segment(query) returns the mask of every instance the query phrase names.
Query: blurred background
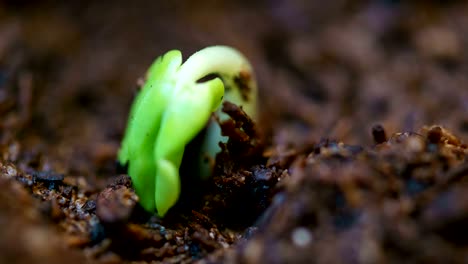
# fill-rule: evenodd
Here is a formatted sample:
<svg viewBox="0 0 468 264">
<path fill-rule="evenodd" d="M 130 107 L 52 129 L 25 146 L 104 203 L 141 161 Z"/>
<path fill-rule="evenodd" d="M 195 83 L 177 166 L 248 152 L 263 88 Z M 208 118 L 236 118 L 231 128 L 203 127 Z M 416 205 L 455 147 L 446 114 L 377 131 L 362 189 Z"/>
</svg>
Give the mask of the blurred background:
<svg viewBox="0 0 468 264">
<path fill-rule="evenodd" d="M 236 47 L 252 61 L 259 84 L 259 108 L 262 115 L 257 125 L 263 132 L 267 146 L 281 150 L 309 148 L 325 137 L 351 144 L 373 146 L 371 127 L 376 124 L 382 124 L 389 136 L 397 132 L 412 131 L 417 132 L 425 125 L 440 124 L 468 142 L 468 1 L 328 0 L 258 0 L 219 1 L 213 0 L 165 1 L 52 1 L 0 0 L 0 148 L 2 167 L 0 185 L 0 263 L 32 263 L 42 259 L 50 263 L 62 263 L 65 256 L 70 263 L 83 263 L 85 255 L 94 255 L 92 247 L 79 252 L 59 251 L 57 244 L 76 248 L 87 244 L 77 236 L 56 237 L 56 229 L 65 230 L 65 234 L 88 234 L 86 223 L 76 215 L 69 216 L 69 226 L 59 222 L 55 226 L 48 222 L 60 216 L 60 208 L 55 200 L 37 206 L 40 194 L 28 177 L 37 171 L 46 171 L 45 176 L 60 179 L 60 173 L 64 173 L 69 195 L 78 189 L 89 197 L 78 197 L 72 210 L 96 210 L 94 200 L 98 192 L 106 187 L 106 181 L 116 177 L 115 158 L 126 123 L 130 105 L 138 89 L 138 81 L 155 58 L 171 49 L 181 49 L 185 59 L 194 52 L 209 45 L 222 44 Z M 88 236 L 101 235 L 99 229 L 92 229 Z M 16 177 L 21 184 L 7 179 Z M 449 196 L 456 201 L 461 196 Z"/>
<path fill-rule="evenodd" d="M 112 159 L 122 135 L 130 105 L 137 89 L 137 81 L 155 58 L 170 49 L 181 49 L 185 58 L 197 50 L 213 44 L 231 45 L 244 53 L 254 65 L 260 89 L 261 128 L 270 144 L 297 145 L 316 142 L 325 136 L 353 144 L 372 144 L 370 129 L 376 123 L 382 124 L 389 134 L 404 131 L 418 131 L 422 125 L 441 124 L 466 140 L 468 133 L 468 63 L 466 49 L 468 45 L 468 4 L 464 1 L 404 1 L 392 0 L 358 1 L 343 0 L 323 1 L 288 0 L 236 1 L 98 1 L 9 1 L 0 2 L 0 114 L 3 120 L 1 139 L 3 143 L 18 142 L 17 147 L 32 149 L 45 153 L 47 167 L 79 174 L 94 169 L 89 165 Z M 72 165 L 68 162 L 70 155 L 76 158 Z"/>
</svg>

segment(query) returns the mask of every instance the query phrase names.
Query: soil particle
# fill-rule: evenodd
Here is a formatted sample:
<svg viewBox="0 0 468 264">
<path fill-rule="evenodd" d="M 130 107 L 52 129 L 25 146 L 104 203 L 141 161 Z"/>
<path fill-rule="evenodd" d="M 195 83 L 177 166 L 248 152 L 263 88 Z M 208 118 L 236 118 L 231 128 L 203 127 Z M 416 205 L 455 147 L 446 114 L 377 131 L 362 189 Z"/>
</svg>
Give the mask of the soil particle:
<svg viewBox="0 0 468 264">
<path fill-rule="evenodd" d="M 372 127 L 372 134 L 374 141 L 376 144 L 380 144 L 385 142 L 387 141 L 387 137 L 384 129 L 382 125 L 376 125 Z"/>
<path fill-rule="evenodd" d="M 115 187 L 107 188 L 100 193 L 97 198 L 96 207 L 96 215 L 102 223 L 109 224 L 113 224 L 121 222 L 126 222 L 130 217 L 130 215 L 138 200 L 137 196 L 135 195 L 133 191 L 124 186 L 115 188 Z"/>
<path fill-rule="evenodd" d="M 238 76 L 237 75 L 234 79 L 235 84 L 240 88 L 240 93 L 244 101 L 248 102 L 253 99 L 249 97 L 249 96 L 253 88 L 249 86 L 249 83 L 252 83 L 252 77 L 250 73 L 246 71 L 241 71 Z"/>
<path fill-rule="evenodd" d="M 54 189 L 56 185 L 61 183 L 64 179 L 64 175 L 62 174 L 49 171 L 41 171 L 33 173 L 32 177 L 34 182 L 42 182 L 46 184 L 47 184 L 50 189 Z"/>
</svg>

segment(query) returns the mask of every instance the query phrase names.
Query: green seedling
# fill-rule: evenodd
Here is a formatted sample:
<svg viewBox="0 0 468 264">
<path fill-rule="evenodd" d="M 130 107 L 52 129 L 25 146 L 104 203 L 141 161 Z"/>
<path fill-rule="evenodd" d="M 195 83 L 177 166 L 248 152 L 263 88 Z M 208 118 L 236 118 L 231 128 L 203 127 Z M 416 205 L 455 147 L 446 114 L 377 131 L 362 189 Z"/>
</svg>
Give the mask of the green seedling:
<svg viewBox="0 0 468 264">
<path fill-rule="evenodd" d="M 132 179 L 134 187 L 140 199 L 140 203 L 145 210 L 152 212 L 156 211 L 162 217 L 176 203 L 180 194 L 180 185 L 179 170 L 186 145 L 206 127 L 207 132 L 199 158 L 200 166 L 199 174 L 203 177 L 207 177 L 211 172 L 209 165 L 204 161 L 206 156 L 214 158 L 219 149 L 219 142 L 228 140 L 221 136 L 221 132 L 217 123 L 210 120 L 211 114 L 218 109 L 223 100 L 228 100 L 243 107 L 243 110 L 255 119 L 257 89 L 251 66 L 245 57 L 235 49 L 225 46 L 212 46 L 201 50 L 189 57 L 183 65 L 181 51 L 175 50 L 170 51 L 156 59 L 147 71 L 145 84 L 137 95 L 132 106 L 127 127 L 118 156 L 119 163 L 123 165 L 128 164 L 128 173 Z M 228 118 L 218 111 L 220 120 Z"/>
</svg>

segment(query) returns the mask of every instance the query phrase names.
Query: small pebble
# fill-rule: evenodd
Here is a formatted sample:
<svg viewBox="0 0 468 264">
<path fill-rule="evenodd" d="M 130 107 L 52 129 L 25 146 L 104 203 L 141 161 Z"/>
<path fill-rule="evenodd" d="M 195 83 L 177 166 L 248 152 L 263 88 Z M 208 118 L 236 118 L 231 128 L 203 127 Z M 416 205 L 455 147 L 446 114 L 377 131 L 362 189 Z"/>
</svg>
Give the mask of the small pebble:
<svg viewBox="0 0 468 264">
<path fill-rule="evenodd" d="M 15 167 L 10 165 L 8 165 L 4 168 L 6 168 L 6 174 L 5 174 L 8 178 L 12 178 L 17 176 L 17 171 Z"/>
<path fill-rule="evenodd" d="M 410 151 L 417 152 L 422 152 L 424 148 L 424 144 L 423 140 L 419 137 L 410 137 L 407 142 L 407 146 Z"/>
<path fill-rule="evenodd" d="M 312 242 L 313 238 L 312 234 L 307 228 L 303 227 L 299 227 L 295 229 L 294 229 L 291 235 L 292 240 L 295 245 L 299 247 L 305 247 L 309 245 Z"/>
</svg>

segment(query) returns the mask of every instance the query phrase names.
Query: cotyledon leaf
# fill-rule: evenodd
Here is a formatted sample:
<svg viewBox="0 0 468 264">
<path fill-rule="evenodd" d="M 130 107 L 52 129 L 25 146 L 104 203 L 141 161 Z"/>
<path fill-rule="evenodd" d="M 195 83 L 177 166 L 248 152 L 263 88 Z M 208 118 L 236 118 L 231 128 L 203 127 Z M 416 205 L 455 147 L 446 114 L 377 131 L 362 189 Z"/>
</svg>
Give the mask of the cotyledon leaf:
<svg viewBox="0 0 468 264">
<path fill-rule="evenodd" d="M 256 109 L 250 105 L 255 104 L 256 88 L 250 65 L 245 57 L 234 49 L 224 46 L 212 46 L 195 53 L 183 64 L 180 51 L 173 50 L 158 58 L 148 69 L 144 86 L 137 96 L 132 106 L 126 131 L 118 156 L 119 162 L 123 165 L 128 164 L 128 172 L 132 180 L 135 189 L 140 198 L 140 204 L 148 211 L 157 211 L 160 216 L 164 216 L 169 209 L 176 203 L 180 193 L 180 183 L 179 170 L 186 145 L 207 125 L 211 115 L 218 108 L 224 97 L 224 82 L 235 88 L 234 93 L 230 92 L 226 94 L 233 102 L 243 106 L 254 115 Z M 213 129 L 213 124 L 209 124 L 208 140 L 212 141 L 203 149 L 213 156 L 221 136 L 212 133 L 219 134 L 219 129 Z M 202 78 L 211 74 L 215 74 L 220 77 L 203 82 L 199 82 Z M 241 93 L 248 92 L 252 101 L 245 100 Z M 237 83 L 239 77 L 245 76 L 250 78 L 240 79 L 242 83 Z M 204 171 L 209 173 L 209 168 L 202 168 L 200 172 Z"/>
</svg>

